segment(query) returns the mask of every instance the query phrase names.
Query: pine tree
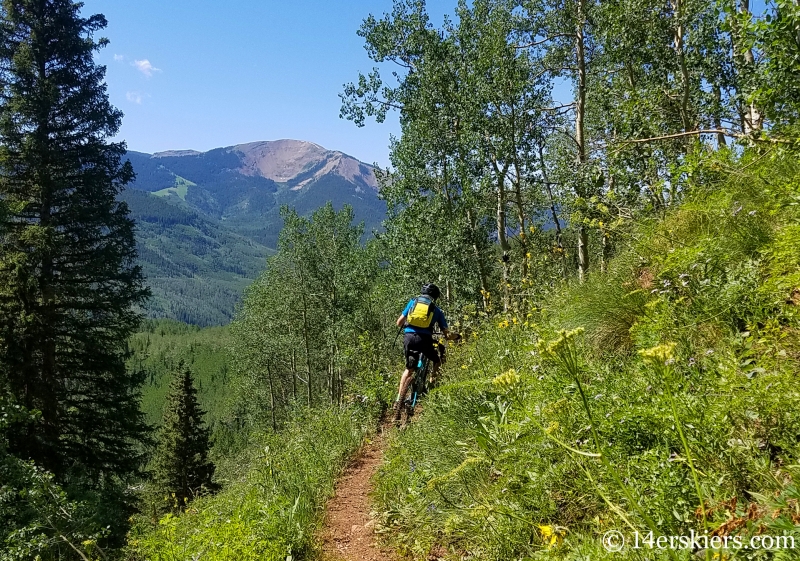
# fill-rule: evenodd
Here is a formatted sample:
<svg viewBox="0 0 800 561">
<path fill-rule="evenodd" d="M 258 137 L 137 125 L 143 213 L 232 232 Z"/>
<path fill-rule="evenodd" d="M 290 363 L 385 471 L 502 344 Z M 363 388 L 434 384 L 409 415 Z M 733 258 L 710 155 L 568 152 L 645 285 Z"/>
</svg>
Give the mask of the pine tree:
<svg viewBox="0 0 800 561">
<path fill-rule="evenodd" d="M 121 478 L 137 473 L 142 460 L 138 445 L 148 429 L 139 410 L 140 376 L 125 370 L 126 341 L 141 321 L 138 309 L 148 295 L 140 268 L 135 263 L 134 224 L 125 205 L 116 198 L 133 176 L 132 166 L 121 161 L 126 151 L 124 143 L 108 143 L 120 128 L 122 113 L 109 103 L 104 80 L 105 68 L 94 63 L 93 54 L 108 42 L 93 36 L 107 25 L 104 16 L 80 17 L 81 4 L 66 0 L 3 0 L 0 6 L 0 199 L 6 212 L 0 232 L 0 384 L 22 407 L 42 413 L 32 422 L 19 423 L 6 429 L 10 452 L 23 459 L 31 459 L 61 480 L 87 488 L 121 489 Z"/>
<path fill-rule="evenodd" d="M 214 465 L 208 458 L 210 430 L 203 423 L 204 412 L 198 404 L 191 370 L 180 361 L 176 374 L 171 383 L 164 411 L 162 427 L 159 434 L 157 450 L 153 459 L 153 478 L 159 492 L 174 496 L 175 504 L 179 510 L 193 497 L 204 490 L 214 491 L 216 487 L 212 480 L 215 469 Z"/>
</svg>

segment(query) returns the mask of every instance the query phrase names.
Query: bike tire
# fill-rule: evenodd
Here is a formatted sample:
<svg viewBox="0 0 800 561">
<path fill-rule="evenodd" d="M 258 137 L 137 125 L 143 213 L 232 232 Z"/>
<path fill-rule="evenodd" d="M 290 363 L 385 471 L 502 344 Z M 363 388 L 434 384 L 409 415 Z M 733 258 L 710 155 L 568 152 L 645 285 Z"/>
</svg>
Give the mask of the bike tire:
<svg viewBox="0 0 800 561">
<path fill-rule="evenodd" d="M 420 399 L 426 392 L 426 382 L 430 364 L 428 360 L 424 359 L 422 367 L 417 370 L 407 392 L 407 396 L 403 401 L 405 416 L 405 424 L 410 423 Z"/>
</svg>

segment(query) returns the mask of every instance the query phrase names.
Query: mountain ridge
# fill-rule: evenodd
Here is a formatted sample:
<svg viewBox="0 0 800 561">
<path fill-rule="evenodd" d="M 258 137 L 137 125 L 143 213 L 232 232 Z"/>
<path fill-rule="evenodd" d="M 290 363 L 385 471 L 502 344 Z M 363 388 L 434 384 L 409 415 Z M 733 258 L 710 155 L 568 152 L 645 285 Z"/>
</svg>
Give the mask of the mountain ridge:
<svg viewBox="0 0 800 561">
<path fill-rule="evenodd" d="M 135 154 L 148 155 L 154 159 L 194 157 L 220 150 L 241 153 L 245 159 L 242 167 L 236 170 L 245 175 L 257 175 L 281 183 L 290 183 L 299 175 L 319 163 L 331 159 L 338 165 L 325 171 L 336 171 L 341 176 L 351 180 L 360 179 L 377 192 L 378 186 L 374 173 L 374 166 L 366 163 L 342 151 L 328 149 L 314 142 L 291 139 L 254 141 L 201 151 L 190 149 L 173 149 L 151 153 L 130 150 Z M 357 167 L 359 174 L 355 173 Z"/>
<path fill-rule="evenodd" d="M 282 223 L 280 208 L 285 205 L 295 208 L 301 215 L 307 215 L 330 201 L 337 210 L 346 204 L 352 205 L 357 221 L 363 221 L 367 233 L 379 228 L 386 212 L 385 202 L 380 200 L 373 167 L 339 151 L 327 149 L 313 142 L 284 139 L 272 141 L 259 141 L 212 149 L 204 152 L 193 150 L 170 150 L 153 153 L 130 151 L 126 155 L 137 175 L 121 198 L 128 202 L 132 218 L 137 221 L 137 241 L 140 257 L 155 297 L 147 311 L 149 317 L 165 317 L 202 325 L 221 324 L 230 319 L 240 293 L 264 268 L 266 258 L 277 245 Z"/>
</svg>

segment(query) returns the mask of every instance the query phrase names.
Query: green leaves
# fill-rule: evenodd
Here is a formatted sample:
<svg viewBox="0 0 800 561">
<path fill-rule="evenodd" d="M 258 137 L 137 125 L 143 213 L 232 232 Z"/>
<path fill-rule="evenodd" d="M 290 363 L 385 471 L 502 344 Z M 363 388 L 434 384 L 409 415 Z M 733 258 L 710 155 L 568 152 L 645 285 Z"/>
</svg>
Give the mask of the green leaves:
<svg viewBox="0 0 800 561">
<path fill-rule="evenodd" d="M 752 101 L 763 107 L 770 119 L 774 121 L 776 137 L 798 138 L 797 126 L 800 121 L 800 86 L 797 79 L 800 68 L 800 8 L 795 1 L 779 0 L 774 3 L 774 12 L 763 21 L 755 22 L 750 26 L 757 46 L 763 53 L 763 60 L 760 73 L 756 78 L 756 87 L 752 94 Z"/>
<path fill-rule="evenodd" d="M 276 427 L 285 419 L 291 403 L 302 400 L 308 405 L 342 402 L 347 382 L 359 368 L 360 336 L 367 331 L 378 345 L 384 344 L 385 311 L 373 302 L 380 260 L 373 246 L 362 247 L 363 225 L 354 225 L 353 209 L 347 206 L 337 213 L 330 202 L 307 218 L 288 208 L 283 208 L 284 227 L 280 235 L 277 254 L 268 260 L 267 269 L 248 290 L 234 326 L 234 354 L 241 377 L 241 390 L 249 393 L 248 407 L 255 417 L 264 420 L 264 411 L 269 411 L 271 426 Z M 253 393 L 260 399 L 253 403 Z"/>
</svg>

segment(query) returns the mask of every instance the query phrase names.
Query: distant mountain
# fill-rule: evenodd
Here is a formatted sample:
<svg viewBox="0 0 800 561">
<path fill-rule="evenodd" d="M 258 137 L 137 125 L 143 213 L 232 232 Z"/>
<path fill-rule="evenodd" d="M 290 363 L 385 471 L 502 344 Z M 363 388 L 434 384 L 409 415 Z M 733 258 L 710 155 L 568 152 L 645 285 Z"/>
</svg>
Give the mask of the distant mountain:
<svg viewBox="0 0 800 561">
<path fill-rule="evenodd" d="M 137 176 L 135 181 L 123 195 L 138 226 L 137 237 L 140 259 L 154 294 L 148 312 L 151 317 L 167 317 L 202 325 L 225 324 L 231 317 L 242 290 L 263 269 L 266 256 L 274 250 L 282 224 L 279 212 L 283 204 L 294 207 L 302 214 L 309 214 L 330 200 L 338 210 L 346 203 L 353 207 L 357 220 L 364 220 L 367 233 L 378 228 L 385 215 L 385 203 L 379 199 L 373 168 L 341 152 L 329 150 L 313 143 L 293 140 L 280 140 L 244 144 L 202 152 L 190 150 L 175 150 L 151 154 L 127 152 Z"/>
<path fill-rule="evenodd" d="M 313 143 L 293 140 L 280 140 L 244 144 L 202 152 L 186 150 L 148 154 L 129 152 L 128 156 L 137 174 L 134 188 L 154 193 L 174 203 L 181 203 L 223 223 L 229 228 L 270 247 L 275 247 L 281 226 L 279 210 L 284 203 L 293 206 L 301 213 L 309 213 L 330 200 L 337 209 L 346 204 L 353 206 L 357 220 L 364 220 L 368 232 L 378 227 L 385 214 L 385 203 L 377 198 L 377 183 L 371 166 L 343 153 L 326 149 Z"/>
</svg>

